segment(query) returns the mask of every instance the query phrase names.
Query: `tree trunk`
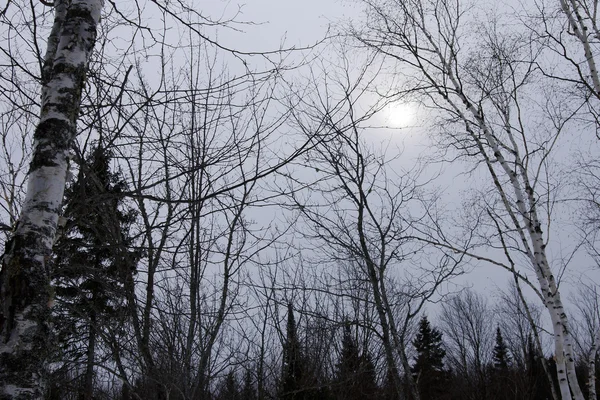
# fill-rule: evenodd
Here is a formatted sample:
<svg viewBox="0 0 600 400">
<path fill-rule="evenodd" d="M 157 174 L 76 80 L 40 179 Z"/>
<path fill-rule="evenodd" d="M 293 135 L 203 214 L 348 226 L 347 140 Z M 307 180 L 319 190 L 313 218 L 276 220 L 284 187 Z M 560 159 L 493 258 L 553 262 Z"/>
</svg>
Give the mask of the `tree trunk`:
<svg viewBox="0 0 600 400">
<path fill-rule="evenodd" d="M 544 303 L 551 317 L 554 333 L 555 354 L 557 367 L 557 372 L 562 399 L 571 399 L 571 390 L 575 400 L 584 400 L 575 375 L 574 355 L 571 342 L 568 318 L 563 306 L 559 290 L 547 260 L 540 218 L 538 218 L 535 193 L 529 182 L 528 172 L 521 163 L 516 163 L 516 167 L 503 156 L 503 150 L 501 145 L 493 134 L 482 114 L 465 95 L 450 65 L 444 64 L 449 79 L 463 103 L 467 105 L 467 112 L 472 115 L 482 132 L 487 144 L 491 148 L 496 159 L 507 176 L 516 199 L 516 211 L 512 206 L 504 194 L 505 190 L 494 170 L 483 146 L 482 142 L 476 134 L 468 129 L 470 134 L 478 145 L 480 153 L 484 156 L 489 171 L 507 210 L 511 216 L 534 268 L 544 299 Z M 467 124 L 469 120 L 459 108 L 453 105 L 456 111 Z M 513 150 L 516 160 L 520 159 L 516 146 Z M 434 40 L 425 32 L 431 44 L 435 46 Z M 436 46 L 436 51 L 443 61 L 442 54 Z M 519 179 L 523 180 L 524 188 Z"/>
<path fill-rule="evenodd" d="M 582 15 L 578 2 L 573 0 L 560 0 L 560 4 L 563 11 L 567 18 L 569 24 L 572 29 L 573 36 L 577 38 L 581 43 L 588 68 L 589 76 L 592 82 L 592 92 L 595 97 L 600 98 L 600 78 L 596 64 L 592 44 L 589 39 L 598 33 L 595 21 L 588 25 Z M 593 32 L 590 35 L 590 27 Z"/>
<path fill-rule="evenodd" d="M 513 276 L 515 283 L 515 287 L 520 301 L 523 306 L 525 313 L 527 319 L 532 329 L 534 339 L 536 345 L 540 352 L 542 351 L 542 343 L 540 337 L 539 332 L 533 317 L 529 306 L 524 296 L 519 282 L 519 279 L 514 273 Z M 553 400 L 560 400 L 556 391 L 552 375 L 549 368 L 548 363 L 545 357 L 540 357 L 541 364 L 548 381 Z"/>
<path fill-rule="evenodd" d="M 84 400 L 93 400 L 93 386 L 94 366 L 95 358 L 96 336 L 96 316 L 95 311 L 92 310 L 90 316 L 89 333 L 87 355 L 87 360 L 86 371 L 84 385 Z"/>
<path fill-rule="evenodd" d="M 596 333 L 592 343 L 588 360 L 588 383 L 587 381 L 588 389 L 588 400 L 597 400 L 596 385 L 596 358 L 600 341 L 600 329 Z"/>
<path fill-rule="evenodd" d="M 6 246 L 0 274 L 0 399 L 42 399 L 44 392 L 44 370 L 50 345 L 48 319 L 52 299 L 47 262 L 51 253 L 64 191 L 68 166 L 69 151 L 76 133 L 76 122 L 89 59 L 96 39 L 96 28 L 99 23 L 103 0 L 56 0 L 54 24 L 50 35 L 42 73 L 42 87 L 40 119 L 34 135 L 34 150 L 30 166 L 27 193 L 15 233 Z"/>
</svg>

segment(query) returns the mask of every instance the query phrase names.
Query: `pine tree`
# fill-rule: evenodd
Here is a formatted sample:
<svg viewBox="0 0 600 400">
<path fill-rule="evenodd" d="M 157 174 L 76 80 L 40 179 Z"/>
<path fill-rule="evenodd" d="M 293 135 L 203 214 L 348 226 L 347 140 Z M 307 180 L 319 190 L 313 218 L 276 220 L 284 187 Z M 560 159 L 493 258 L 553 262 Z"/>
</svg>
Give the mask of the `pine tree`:
<svg viewBox="0 0 600 400">
<path fill-rule="evenodd" d="M 219 385 L 219 389 L 216 398 L 218 400 L 240 400 L 240 391 L 238 387 L 238 383 L 233 371 L 230 371 L 222 380 Z"/>
<path fill-rule="evenodd" d="M 497 327 L 495 346 L 493 350 L 493 360 L 494 368 L 498 371 L 507 372 L 509 367 L 510 357 L 507 347 L 502 336 L 500 327 Z"/>
<path fill-rule="evenodd" d="M 351 400 L 356 399 L 373 398 L 377 396 L 378 386 L 377 388 L 374 366 L 370 358 L 366 349 L 360 354 L 357 344 L 352 336 L 349 324 L 345 324 L 342 339 L 342 345 L 335 380 L 335 390 L 336 398 L 340 400 L 345 399 Z"/>
<path fill-rule="evenodd" d="M 302 387 L 304 375 L 303 360 L 300 343 L 297 334 L 297 329 L 293 311 L 292 304 L 288 303 L 288 308 L 286 340 L 283 347 L 283 358 L 282 373 L 281 394 L 280 398 L 284 400 L 299 400 L 304 398 Z"/>
<path fill-rule="evenodd" d="M 55 245 L 55 252 L 53 281 L 56 299 L 55 318 L 61 350 L 71 352 L 86 367 L 79 390 L 83 399 L 92 399 L 94 368 L 99 327 L 115 323 L 125 312 L 125 280 L 132 279 L 138 254 L 128 249 L 132 240 L 129 236 L 129 227 L 136 217 L 132 211 L 123 211 L 125 185 L 119 174 L 110 172 L 111 153 L 98 146 L 81 167 L 76 182 L 66 191 L 64 214 L 66 221 L 62 234 Z M 85 343 L 80 342 L 84 334 L 86 338 Z"/>
<path fill-rule="evenodd" d="M 492 363 L 488 380 L 490 387 L 491 398 L 498 400 L 507 400 L 515 397 L 515 386 L 510 376 L 511 372 L 509 370 L 510 356 L 502 335 L 500 327 L 497 327 Z"/>
<path fill-rule="evenodd" d="M 244 380 L 243 387 L 241 391 L 240 396 L 241 400 L 256 400 L 257 396 L 256 391 L 250 370 L 246 370 L 244 376 Z"/>
<path fill-rule="evenodd" d="M 443 347 L 441 332 L 431 326 L 426 316 L 423 316 L 419 324 L 419 329 L 413 344 L 417 353 L 412 370 L 413 375 L 419 389 L 421 400 L 432 400 L 442 398 L 442 394 L 446 391 L 445 382 L 447 379 L 447 374 L 444 368 L 444 364 L 443 360 L 446 353 Z"/>
</svg>

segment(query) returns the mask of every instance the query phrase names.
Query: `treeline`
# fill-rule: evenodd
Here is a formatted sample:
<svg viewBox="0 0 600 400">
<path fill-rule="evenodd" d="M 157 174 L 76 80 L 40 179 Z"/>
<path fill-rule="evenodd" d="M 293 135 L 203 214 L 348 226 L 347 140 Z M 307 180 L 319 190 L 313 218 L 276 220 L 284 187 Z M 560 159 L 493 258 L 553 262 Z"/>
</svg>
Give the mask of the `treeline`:
<svg viewBox="0 0 600 400">
<path fill-rule="evenodd" d="M 238 282 L 234 290 L 246 294 L 241 303 L 229 307 L 227 315 L 215 317 L 208 306 L 200 302 L 196 321 L 178 302 L 190 297 L 189 288 L 168 287 L 172 293 L 179 293 L 180 298 L 156 298 L 146 342 L 138 324 L 143 307 L 135 307 L 138 264 L 146 251 L 135 247 L 131 229 L 139 214 L 127 207 L 126 184 L 119 169 L 111 171 L 112 152 L 97 145 L 81 160 L 78 176 L 67 189 L 62 227 L 53 258 L 55 348 L 52 353 L 47 399 L 241 400 L 376 399 L 402 400 L 465 399 L 544 399 L 557 398 L 556 365 L 549 353 L 542 327 L 541 308 L 526 302 L 516 284 L 500 295 L 496 306 L 489 306 L 489 300 L 469 289 L 443 297 L 435 327 L 423 312 L 413 313 L 402 308 L 415 300 L 394 291 L 395 318 L 406 326 L 394 328 L 401 342 L 394 342 L 391 361 L 386 351 L 390 341 L 381 325 L 367 285 L 361 291 L 359 278 L 337 294 L 329 281 L 327 290 L 315 280 L 316 272 L 292 268 L 280 272 L 299 271 L 305 275 L 299 280 L 286 279 L 287 288 L 277 281 L 260 281 L 248 275 L 245 282 Z M 589 365 L 590 338 L 583 328 L 593 322 L 595 295 L 583 292 L 579 301 L 580 333 L 577 375 L 588 399 L 590 375 Z M 395 286 L 388 280 L 389 291 Z M 182 283 L 190 285 L 189 276 Z"/>
<path fill-rule="evenodd" d="M 523 355 L 513 353 L 505 341 L 501 327 L 497 327 L 492 346 L 480 350 L 489 354 L 489 359 L 478 367 L 468 363 L 466 354 L 446 354 L 457 350 L 444 343 L 444 332 L 433 326 L 425 315 L 420 319 L 409 352 L 413 354 L 410 371 L 403 373 L 404 390 L 399 393 L 391 382 L 390 371 L 377 358 L 377 351 L 360 339 L 365 328 L 349 320 L 328 326 L 329 333 L 321 332 L 324 340 L 331 332 L 338 343 L 318 350 L 306 344 L 315 338 L 302 340 L 307 332 L 297 324 L 293 306 L 290 302 L 287 311 L 286 331 L 280 348 L 269 355 L 271 360 L 281 360 L 271 367 L 279 373 L 266 382 L 257 367 L 262 360 L 246 360 L 210 378 L 207 392 L 192 398 L 212 400 L 249 400 L 270 399 L 293 400 L 348 400 L 371 399 L 397 400 L 478 399 L 504 400 L 515 399 L 543 400 L 552 398 L 552 384 L 557 391 L 555 364 L 552 356 L 543 356 L 529 334 Z M 122 400 L 139 399 L 160 400 L 167 399 L 178 400 L 187 398 L 177 386 L 177 372 L 166 368 L 160 373 L 173 384 L 168 389 L 148 379 L 138 379 L 133 386 L 94 386 L 92 398 Z M 58 369 L 52 377 L 47 399 L 81 399 L 89 389 L 84 367 L 74 370 Z M 577 367 L 582 387 L 586 387 L 587 364 L 583 363 Z M 410 373 L 418 386 L 412 389 L 407 382 L 405 373 Z M 458 365 L 456 357 L 463 357 L 464 365 Z M 172 360 L 164 360 L 167 367 Z M 594 374 L 600 374 L 599 367 Z"/>
</svg>

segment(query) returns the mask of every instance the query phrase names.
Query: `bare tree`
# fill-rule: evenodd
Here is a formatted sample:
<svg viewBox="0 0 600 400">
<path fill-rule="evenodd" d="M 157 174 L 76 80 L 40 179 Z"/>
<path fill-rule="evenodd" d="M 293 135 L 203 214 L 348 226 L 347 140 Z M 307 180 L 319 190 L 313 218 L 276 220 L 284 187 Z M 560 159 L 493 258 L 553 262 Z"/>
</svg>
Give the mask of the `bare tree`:
<svg viewBox="0 0 600 400">
<path fill-rule="evenodd" d="M 422 99 L 447 114 L 446 128 L 442 128 L 439 137 L 445 149 L 456 148 L 458 156 L 482 166 L 491 181 L 490 198 L 484 201 L 482 216 L 496 226 L 493 247 L 498 243 L 508 259 L 524 256 L 518 263 L 526 262 L 535 274 L 539 290 L 551 319 L 554 333 L 555 352 L 562 398 L 582 400 L 583 396 L 576 378 L 573 347 L 569 322 L 547 254 L 550 243 L 543 230 L 549 226 L 554 193 L 551 189 L 550 156 L 566 124 L 578 108 L 577 104 L 562 110 L 547 96 L 539 108 L 526 111 L 525 101 L 531 93 L 529 89 L 538 90 L 534 79 L 538 49 L 518 31 L 503 33 L 493 20 L 487 20 L 485 26 L 477 24 L 475 11 L 457 2 L 443 1 L 384 1 L 365 1 L 369 15 L 366 27 L 352 32 L 358 41 L 405 67 L 409 78 L 415 83 L 414 89 L 423 95 Z M 524 112 L 539 112 L 545 119 L 543 131 L 534 127 L 524 117 Z M 476 33 L 479 40 L 471 44 L 464 40 L 468 32 Z"/>
<path fill-rule="evenodd" d="M 345 58 L 345 69 L 338 73 L 328 68 L 324 83 L 307 95 L 302 93 L 302 99 L 295 107 L 295 119 L 299 128 L 309 136 L 319 131 L 324 135 L 335 134 L 314 149 L 306 159 L 306 165 L 316 171 L 316 183 L 310 184 L 308 191 L 290 191 L 294 208 L 300 213 L 307 227 L 298 225 L 303 236 L 318 243 L 316 249 L 323 262 L 348 265 L 355 271 L 349 278 L 365 284 L 376 311 L 377 334 L 382 343 L 388 372 L 398 395 L 403 393 L 400 371 L 404 371 L 415 399 L 420 397 L 412 378 L 406 350 L 411 322 L 440 284 L 458 271 L 461 255 L 445 254 L 430 254 L 431 266 L 418 256 L 426 254 L 421 245 L 410 239 L 413 221 L 418 219 L 418 207 L 421 203 L 420 187 L 417 181 L 418 171 L 392 171 L 391 162 L 371 148 L 364 138 L 369 129 L 363 127 L 363 123 L 377 107 L 361 115 L 358 104 L 369 82 L 367 69 L 354 70 Z M 341 296 L 352 296 L 353 291 Z"/>
<path fill-rule="evenodd" d="M 600 342 L 600 309 L 597 286 L 589 283 L 580 282 L 578 295 L 575 303 L 578 311 L 578 323 L 575 330 L 575 335 L 582 361 L 586 360 L 586 364 L 588 374 L 587 379 L 588 399 L 593 400 L 597 399 L 596 390 L 596 372 L 597 368 L 596 363 Z"/>
<path fill-rule="evenodd" d="M 599 54 L 600 32 L 598 25 L 598 0 L 559 0 L 536 3 L 534 10 L 525 9 L 528 21 L 534 19 L 539 23 L 528 25 L 535 34 L 535 38 L 554 55 L 558 55 L 563 61 L 558 69 L 550 63 L 544 63 L 540 65 L 546 75 L 569 84 L 574 91 L 582 91 L 582 99 L 589 99 L 589 111 L 597 115 L 597 102 L 600 98 L 600 81 L 597 64 Z"/>
<path fill-rule="evenodd" d="M 187 331 L 186 360 L 197 344 L 189 342 L 199 330 L 206 329 L 208 359 L 214 343 L 223 341 L 220 334 L 222 324 L 235 301 L 238 272 L 251 255 L 250 247 L 264 238 L 250 231 L 245 209 L 258 200 L 253 193 L 258 181 L 305 152 L 307 141 L 283 154 L 269 146 L 279 146 L 281 137 L 274 134 L 287 113 L 271 114 L 281 63 L 271 61 L 289 50 L 277 49 L 270 53 L 246 53 L 220 45 L 204 29 L 236 25 L 237 12 L 213 18 L 183 2 L 165 5 L 154 2 L 132 2 L 130 8 L 113 3 L 103 12 L 103 25 L 98 25 L 104 1 L 55 1 L 21 7 L 10 1 L 0 14 L 6 32 L 1 50 L 11 64 L 2 66 L 3 121 L 14 133 L 36 118 L 36 108 L 41 108 L 29 178 L 29 189 L 15 234 L 7 246 L 2 273 L 2 312 L 0 320 L 3 335 L 2 378 L 6 391 L 17 396 L 16 379 L 27 371 L 36 399 L 41 395 L 49 332 L 46 322 L 51 295 L 46 260 L 50 255 L 67 175 L 68 159 L 78 133 L 84 133 L 78 144 L 82 153 L 98 138 L 116 153 L 131 182 L 127 195 L 136 202 L 140 221 L 136 246 L 145 254 L 139 274 L 126 279 L 130 320 L 128 326 L 135 339 L 135 346 L 127 348 L 115 331 L 110 344 L 114 365 L 105 367 L 107 374 L 120 377 L 131 389 L 136 373 L 157 381 L 156 357 L 151 348 L 158 304 L 168 303 L 169 287 L 160 285 L 179 273 L 194 282 L 179 295 L 189 296 L 192 310 Z M 21 162 L 17 161 L 2 182 L 8 220 L 16 218 Z M 184 57 L 173 56 L 187 46 L 226 56 L 200 60 L 197 53 Z M 145 22 L 149 4 L 163 23 L 163 30 L 150 29 Z M 129 35 L 132 41 L 114 54 L 103 45 Z M 222 263 L 222 280 L 211 281 L 214 271 L 202 276 L 201 269 Z M 218 324 L 197 324 L 215 304 Z M 214 284 L 210 296 L 226 293 L 218 302 L 207 301 L 201 291 Z M 221 70 L 228 56 L 239 68 L 230 74 Z M 180 262 L 188 264 L 190 271 L 165 272 Z M 254 56 L 269 67 L 261 72 L 250 63 Z M 43 87 L 41 104 L 32 94 L 40 83 Z M 176 249 L 185 249 L 189 259 L 173 255 Z M 92 53 L 98 27 L 101 46 Z M 50 13 L 46 7 L 53 6 L 54 24 L 49 27 Z M 17 347 L 25 352 L 16 357 L 11 350 Z M 22 153 L 10 156 L 26 158 L 26 146 Z M 201 301 L 212 306 L 199 311 Z M 21 345 L 21 335 L 31 342 Z M 190 63 L 182 67 L 178 63 L 183 59 Z M 46 57 L 39 49 L 47 46 Z"/>
<path fill-rule="evenodd" d="M 0 116 L 0 126 L 2 145 L 0 177 L 0 204 L 1 210 L 0 229 L 3 233 L 2 243 L 5 243 L 17 221 L 25 193 L 25 183 L 27 162 L 30 154 L 30 142 L 35 123 L 35 117 L 29 112 L 24 112 L 10 105 L 2 109 Z M 27 100 L 22 98 L 18 103 L 27 104 Z"/>
<path fill-rule="evenodd" d="M 495 326 L 495 319 L 485 299 L 481 296 L 469 289 L 465 289 L 457 294 L 445 299 L 442 305 L 442 311 L 440 316 L 441 326 L 447 346 L 447 356 L 453 369 L 457 374 L 475 380 L 469 383 L 469 393 L 477 398 L 485 398 L 488 394 L 486 376 L 487 368 L 491 361 Z"/>
</svg>

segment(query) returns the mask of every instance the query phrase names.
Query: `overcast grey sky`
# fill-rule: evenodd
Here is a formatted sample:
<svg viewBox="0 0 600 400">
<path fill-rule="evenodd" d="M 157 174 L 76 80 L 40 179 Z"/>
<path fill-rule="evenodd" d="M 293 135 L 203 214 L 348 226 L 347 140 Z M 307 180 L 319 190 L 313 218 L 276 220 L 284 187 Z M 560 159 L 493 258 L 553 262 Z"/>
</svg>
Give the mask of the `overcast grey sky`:
<svg viewBox="0 0 600 400">
<path fill-rule="evenodd" d="M 212 0 L 211 7 L 217 12 L 223 6 L 227 13 L 233 13 L 241 6 L 241 19 L 261 25 L 243 27 L 244 32 L 229 35 L 222 37 L 228 44 L 235 45 L 237 49 L 246 50 L 270 50 L 278 47 L 285 36 L 287 46 L 307 46 L 323 38 L 329 24 L 338 22 L 345 19 L 360 17 L 360 6 L 353 0 L 306 0 L 302 1 L 290 0 L 274 1 L 276 0 L 218 1 Z"/>
<path fill-rule="evenodd" d="M 326 32 L 329 25 L 349 20 L 359 21 L 362 17 L 361 6 L 358 2 L 350 0 L 307 0 L 303 1 L 287 0 L 250 0 L 229 2 L 215 1 L 210 2 L 212 15 L 222 9 L 231 14 L 241 6 L 241 19 L 254 22 L 260 25 L 242 27 L 243 32 L 219 31 L 219 38 L 226 46 L 245 51 L 257 51 L 278 48 L 284 37 L 286 46 L 307 46 L 321 39 Z M 427 152 L 428 141 L 423 137 L 422 120 L 415 119 L 410 123 L 418 126 L 411 129 L 404 128 L 394 132 L 378 130 L 373 136 L 373 140 L 398 142 L 393 144 L 403 147 L 409 160 L 418 152 Z M 448 200 L 458 207 L 470 188 L 488 178 L 479 173 L 470 177 L 461 174 L 467 167 L 463 164 L 444 172 L 443 178 L 438 184 L 444 188 Z M 497 286 L 510 279 L 509 274 L 494 267 L 478 268 L 463 281 L 488 289 Z M 554 259 L 566 255 L 570 250 L 576 226 L 563 228 L 553 234 L 553 240 L 561 244 L 553 246 L 555 250 Z M 598 270 L 592 267 L 589 259 L 582 254 L 573 261 L 572 270 L 573 274 L 572 281 L 586 275 L 589 279 L 600 280 Z M 559 157 L 571 157 L 582 142 L 576 137 L 571 140 L 565 140 L 564 147 L 558 151 Z M 553 217 L 553 224 L 568 226 L 571 213 L 563 210 Z M 387 122 L 385 111 L 378 122 Z"/>
</svg>

